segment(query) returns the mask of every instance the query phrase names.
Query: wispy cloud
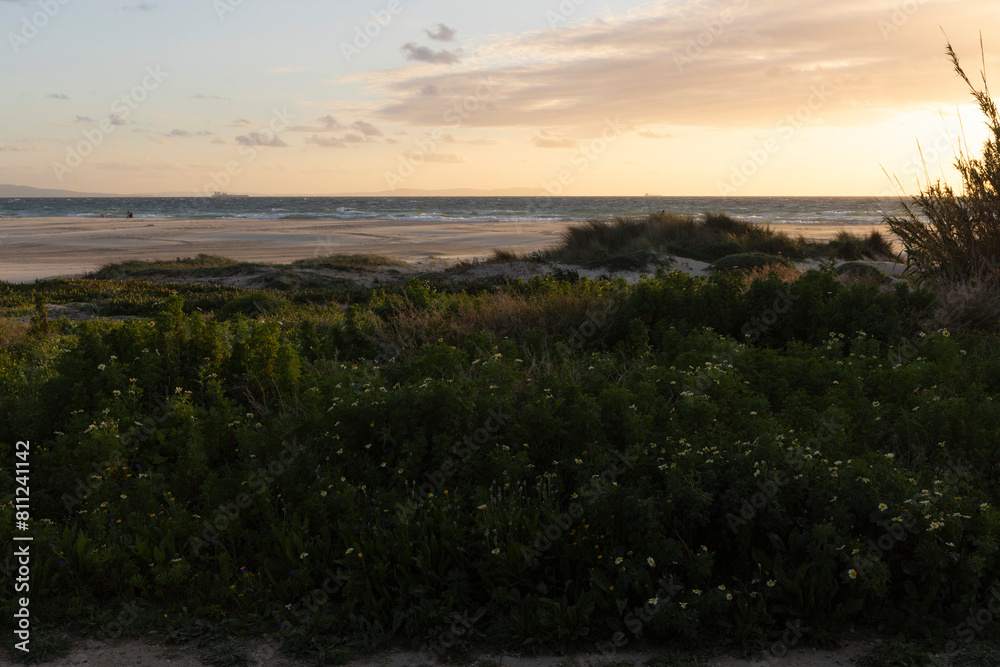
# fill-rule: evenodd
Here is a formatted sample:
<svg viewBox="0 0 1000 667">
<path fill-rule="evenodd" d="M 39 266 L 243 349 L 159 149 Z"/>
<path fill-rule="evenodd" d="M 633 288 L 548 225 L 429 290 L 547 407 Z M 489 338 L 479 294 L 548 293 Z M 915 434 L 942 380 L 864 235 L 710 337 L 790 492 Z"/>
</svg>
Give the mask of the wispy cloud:
<svg viewBox="0 0 1000 667">
<path fill-rule="evenodd" d="M 318 135 L 314 135 L 306 139 L 306 143 L 313 144 L 325 148 L 346 148 L 347 144 L 344 140 L 336 137 L 325 137 Z"/>
<path fill-rule="evenodd" d="M 439 23 L 433 31 L 428 29 L 424 31 L 431 40 L 448 42 L 453 41 L 457 30 L 449 27 L 443 23 Z"/>
<path fill-rule="evenodd" d="M 173 129 L 169 131 L 161 133 L 163 137 L 180 138 L 190 138 L 198 136 L 211 136 L 213 132 L 205 130 L 196 132 L 180 129 Z"/>
<path fill-rule="evenodd" d="M 534 146 L 541 148 L 574 148 L 578 145 L 578 141 L 574 139 L 566 137 L 551 136 L 543 133 L 542 135 L 536 135 L 531 137 L 531 141 Z"/>
<path fill-rule="evenodd" d="M 454 52 L 444 49 L 439 51 L 435 51 L 425 46 L 419 46 L 414 43 L 407 43 L 401 49 L 409 61 L 417 61 L 435 64 L 445 64 L 452 65 L 460 62 L 459 56 Z"/>
<path fill-rule="evenodd" d="M 52 93 L 48 95 L 47 94 L 47 98 L 52 99 L 64 100 L 68 100 L 71 98 L 67 95 L 62 93 Z"/>
<path fill-rule="evenodd" d="M 0 142 L 0 151 L 15 152 L 42 152 L 45 150 L 39 147 L 29 146 L 8 146 Z"/>
<path fill-rule="evenodd" d="M 318 118 L 315 125 L 297 126 L 290 127 L 288 131 L 313 133 L 322 132 L 331 132 L 344 129 L 344 126 L 331 115 L 327 115 Z"/>
<path fill-rule="evenodd" d="M 384 136 L 382 132 L 372 124 L 368 122 L 359 120 L 354 122 L 351 127 L 361 132 L 366 137 Z"/>
<path fill-rule="evenodd" d="M 215 95 L 196 94 L 190 97 L 190 99 L 206 100 L 211 101 L 219 101 L 232 102 L 231 98 Z"/>
<path fill-rule="evenodd" d="M 270 133 L 255 132 L 251 132 L 247 135 L 242 136 L 238 136 L 234 139 L 239 145 L 254 146 L 285 147 L 289 145 L 278 136 Z"/>
</svg>

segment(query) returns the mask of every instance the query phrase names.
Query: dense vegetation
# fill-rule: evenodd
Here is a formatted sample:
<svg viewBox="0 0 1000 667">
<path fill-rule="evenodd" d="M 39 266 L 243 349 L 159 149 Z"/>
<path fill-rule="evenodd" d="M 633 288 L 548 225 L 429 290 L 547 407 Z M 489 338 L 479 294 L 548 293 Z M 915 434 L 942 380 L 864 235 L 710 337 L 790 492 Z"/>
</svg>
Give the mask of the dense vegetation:
<svg viewBox="0 0 1000 667">
<path fill-rule="evenodd" d="M 5 443 L 31 439 L 32 614 L 45 622 L 105 636 L 130 636 L 155 630 L 176 638 L 256 631 L 277 632 L 288 649 L 328 660 L 394 640 L 458 656 L 466 645 L 485 640 L 518 650 L 612 649 L 651 640 L 689 647 L 720 643 L 744 650 L 830 642 L 848 627 L 889 619 L 885 630 L 932 642 L 966 641 L 968 616 L 987 607 L 1000 582 L 996 478 L 1000 472 L 1000 354 L 994 320 L 975 330 L 954 331 L 952 313 L 930 292 L 824 268 L 788 280 L 733 272 L 702 278 L 667 272 L 639 282 L 542 279 L 503 285 L 487 282 L 454 287 L 413 280 L 396 289 L 286 293 L 94 280 L 0 286 L 0 306 L 34 318 L 18 330 L 10 321 L 0 355 L 0 435 Z M 104 313 L 130 316 L 73 322 L 48 318 L 41 303 L 98 303 Z M 0 472 L 0 525 L 13 526 L 14 471 L 8 454 Z M 6 542 L 0 562 L 13 564 L 13 546 Z M 4 596 L 2 615 L 10 620 L 14 601 Z"/>
</svg>

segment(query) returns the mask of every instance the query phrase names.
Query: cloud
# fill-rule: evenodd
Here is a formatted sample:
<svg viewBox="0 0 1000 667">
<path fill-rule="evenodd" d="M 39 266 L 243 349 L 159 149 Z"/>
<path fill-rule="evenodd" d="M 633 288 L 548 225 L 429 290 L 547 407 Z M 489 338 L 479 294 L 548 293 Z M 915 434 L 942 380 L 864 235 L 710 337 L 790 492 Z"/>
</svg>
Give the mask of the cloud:
<svg viewBox="0 0 1000 667">
<path fill-rule="evenodd" d="M 166 171 L 188 171 L 189 167 L 172 160 L 157 160 L 148 159 L 141 161 L 133 161 L 115 160 L 106 162 L 96 163 L 96 168 L 104 170 L 121 171 L 135 171 L 135 172 L 147 170 Z"/>
<path fill-rule="evenodd" d="M 127 5 L 120 8 L 125 11 L 148 11 L 155 10 L 160 8 L 159 4 L 152 2 L 141 2 L 135 5 Z"/>
<path fill-rule="evenodd" d="M 307 132 L 311 133 L 324 132 L 329 132 L 344 129 L 344 126 L 331 115 L 327 115 L 317 119 L 316 125 L 308 126 L 295 126 L 288 128 L 291 132 Z"/>
<path fill-rule="evenodd" d="M 366 139 L 363 136 L 354 134 L 348 134 L 343 137 L 343 141 L 350 143 L 364 143 Z"/>
<path fill-rule="evenodd" d="M 212 144 L 231 145 L 231 142 L 228 141 L 219 137 L 215 137 L 211 142 Z"/>
<path fill-rule="evenodd" d="M 38 147 L 28 146 L 7 146 L 1 143 L 0 144 L 0 151 L 15 152 L 43 152 L 44 149 Z"/>
<path fill-rule="evenodd" d="M 927 2 L 907 23 L 904 30 L 884 38 L 878 22 L 891 22 L 892 8 L 886 3 L 863 0 L 845 0 L 835 6 L 821 0 L 803 0 L 792 10 L 780 0 L 759 0 L 749 3 L 726 0 L 654 1 L 636 10 L 602 21 L 497 38 L 477 46 L 476 55 L 462 58 L 468 69 L 431 71 L 420 68 L 399 68 L 375 80 L 385 93 L 385 102 L 377 114 L 387 121 L 429 126 L 440 125 L 442 112 L 460 105 L 489 79 L 498 83 L 462 121 L 465 127 L 564 128 L 578 138 L 599 135 L 607 123 L 619 119 L 624 126 L 772 127 L 810 103 L 812 122 L 867 123 L 905 105 L 953 105 L 965 95 L 941 50 L 911 35 L 940 34 L 938 26 L 945 16 L 950 23 L 978 25 L 972 5 L 956 2 Z M 413 60 L 434 53 L 411 44 L 403 48 Z M 726 22 L 714 33 L 707 28 L 724 15 Z M 970 37 L 967 60 L 977 57 Z"/>
<path fill-rule="evenodd" d="M 209 131 L 201 131 L 195 132 L 179 129 L 173 129 L 168 132 L 163 132 L 162 136 L 166 137 L 181 138 L 188 138 L 198 136 L 211 136 L 213 133 Z"/>
<path fill-rule="evenodd" d="M 531 140 L 534 146 L 541 148 L 575 148 L 578 144 L 577 140 L 571 138 L 551 136 L 544 134 L 532 136 Z"/>
<path fill-rule="evenodd" d="M 442 23 L 438 23 L 436 31 L 426 30 L 424 31 L 431 40 L 448 42 L 453 41 L 457 30 L 449 27 Z"/>
<path fill-rule="evenodd" d="M 334 137 L 325 137 L 317 135 L 314 135 L 306 139 L 306 143 L 314 144 L 321 147 L 328 148 L 347 148 L 347 143 L 341 139 Z"/>
<path fill-rule="evenodd" d="M 250 121 L 246 119 L 241 118 L 236 120 L 231 123 L 231 126 L 236 127 L 252 127 L 256 125 Z"/>
<path fill-rule="evenodd" d="M 70 98 L 69 96 L 61 93 L 52 93 L 48 95 L 47 94 L 47 98 L 52 99 L 65 100 L 69 100 Z"/>
<path fill-rule="evenodd" d="M 450 65 L 459 63 L 459 58 L 456 53 L 445 49 L 440 51 L 435 51 L 425 46 L 419 46 L 414 43 L 407 43 L 401 49 L 406 55 L 406 59 L 410 61 L 417 61 L 435 64 L 446 64 Z"/>
<path fill-rule="evenodd" d="M 195 94 L 189 98 L 194 99 L 214 101 L 221 101 L 232 102 L 231 98 L 214 95 Z"/>
<path fill-rule="evenodd" d="M 238 136 L 234 139 L 239 145 L 254 146 L 285 147 L 289 146 L 279 137 L 269 132 L 252 132 L 245 136 Z"/>
<path fill-rule="evenodd" d="M 92 118 L 88 116 L 77 115 L 74 122 L 77 123 L 87 123 L 94 122 Z"/>
<path fill-rule="evenodd" d="M 119 116 L 115 114 L 112 114 L 107 117 L 112 126 L 123 126 L 127 124 L 127 122 Z"/>
<path fill-rule="evenodd" d="M 353 122 L 352 127 L 359 131 L 366 137 L 379 136 L 383 136 L 383 133 L 372 124 L 361 120 Z"/>
<path fill-rule="evenodd" d="M 650 130 L 644 130 L 637 132 L 638 136 L 655 139 L 669 138 L 674 135 L 667 133 L 660 134 Z"/>
</svg>

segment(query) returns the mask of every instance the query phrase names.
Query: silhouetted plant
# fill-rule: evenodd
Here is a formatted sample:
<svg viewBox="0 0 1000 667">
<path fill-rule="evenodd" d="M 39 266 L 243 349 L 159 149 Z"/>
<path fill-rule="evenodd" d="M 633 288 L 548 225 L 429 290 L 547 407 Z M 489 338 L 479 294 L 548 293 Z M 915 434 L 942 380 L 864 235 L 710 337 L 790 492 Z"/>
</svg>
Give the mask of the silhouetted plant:
<svg viewBox="0 0 1000 667">
<path fill-rule="evenodd" d="M 982 89 L 977 89 L 966 75 L 949 41 L 946 51 L 957 73 L 967 85 L 985 117 L 990 133 L 981 158 L 974 157 L 960 145 L 954 165 L 961 176 L 962 184 L 961 192 L 957 194 L 949 184 L 940 181 L 929 183 L 908 202 L 902 201 L 905 214 L 885 217 L 885 222 L 900 239 L 907 254 L 908 270 L 925 280 L 954 281 L 997 280 L 1000 276 L 997 261 L 1000 256 L 1000 116 L 990 94 L 985 74 L 985 56 L 983 56 Z"/>
</svg>

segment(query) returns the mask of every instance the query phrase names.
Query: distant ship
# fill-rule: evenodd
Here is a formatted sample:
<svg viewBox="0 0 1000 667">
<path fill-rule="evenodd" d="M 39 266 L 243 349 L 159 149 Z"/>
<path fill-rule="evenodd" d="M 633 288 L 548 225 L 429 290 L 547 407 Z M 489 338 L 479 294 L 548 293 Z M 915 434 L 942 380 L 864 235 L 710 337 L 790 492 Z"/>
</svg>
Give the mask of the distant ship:
<svg viewBox="0 0 1000 667">
<path fill-rule="evenodd" d="M 242 194 L 230 194 L 216 191 L 212 196 L 214 198 L 238 198 L 247 197 L 250 195 Z"/>
</svg>

